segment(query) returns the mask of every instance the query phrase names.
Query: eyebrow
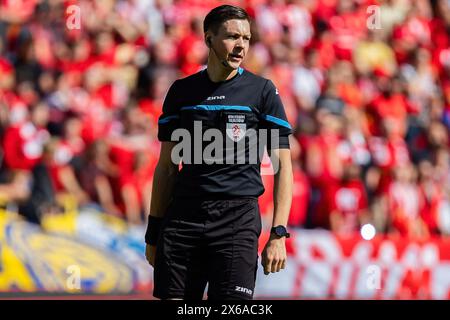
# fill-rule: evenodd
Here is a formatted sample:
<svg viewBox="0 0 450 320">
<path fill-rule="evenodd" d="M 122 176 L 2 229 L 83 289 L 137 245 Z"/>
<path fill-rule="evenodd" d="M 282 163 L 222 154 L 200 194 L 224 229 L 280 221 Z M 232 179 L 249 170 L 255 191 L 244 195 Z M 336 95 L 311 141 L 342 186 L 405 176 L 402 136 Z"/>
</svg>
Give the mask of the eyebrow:
<svg viewBox="0 0 450 320">
<path fill-rule="evenodd" d="M 240 36 L 240 34 L 236 32 L 226 32 L 227 35 L 236 35 Z M 251 37 L 251 34 L 247 34 L 242 36 L 246 37 L 244 36 L 248 37 Z"/>
</svg>

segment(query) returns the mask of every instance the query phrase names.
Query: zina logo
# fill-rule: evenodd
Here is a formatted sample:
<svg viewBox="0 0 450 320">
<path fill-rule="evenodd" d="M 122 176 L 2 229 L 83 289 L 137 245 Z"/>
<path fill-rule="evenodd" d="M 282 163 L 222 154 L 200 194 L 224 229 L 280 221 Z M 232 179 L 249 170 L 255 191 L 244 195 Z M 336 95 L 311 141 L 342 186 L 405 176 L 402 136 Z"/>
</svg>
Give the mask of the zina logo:
<svg viewBox="0 0 450 320">
<path fill-rule="evenodd" d="M 207 98 L 207 101 L 216 100 L 221 100 L 225 99 L 225 96 L 221 95 L 223 96 L 212 96 Z"/>
<path fill-rule="evenodd" d="M 236 286 L 235 291 L 242 292 L 250 295 L 252 294 L 252 290 L 242 287 L 238 286 Z"/>
</svg>

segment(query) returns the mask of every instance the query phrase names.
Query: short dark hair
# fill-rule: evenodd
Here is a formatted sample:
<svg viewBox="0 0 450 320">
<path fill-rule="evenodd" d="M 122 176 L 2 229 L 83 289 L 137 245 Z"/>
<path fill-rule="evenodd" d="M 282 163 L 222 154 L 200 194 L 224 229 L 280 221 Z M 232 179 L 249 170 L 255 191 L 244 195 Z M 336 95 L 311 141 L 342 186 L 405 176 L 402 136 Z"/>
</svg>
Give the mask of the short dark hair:
<svg viewBox="0 0 450 320">
<path fill-rule="evenodd" d="M 203 23 L 203 28 L 205 33 L 210 29 L 214 34 L 218 34 L 217 33 L 221 24 L 229 20 L 236 19 L 247 20 L 250 24 L 250 18 L 247 12 L 243 9 L 239 7 L 230 5 L 221 5 L 211 10 L 206 16 Z"/>
</svg>

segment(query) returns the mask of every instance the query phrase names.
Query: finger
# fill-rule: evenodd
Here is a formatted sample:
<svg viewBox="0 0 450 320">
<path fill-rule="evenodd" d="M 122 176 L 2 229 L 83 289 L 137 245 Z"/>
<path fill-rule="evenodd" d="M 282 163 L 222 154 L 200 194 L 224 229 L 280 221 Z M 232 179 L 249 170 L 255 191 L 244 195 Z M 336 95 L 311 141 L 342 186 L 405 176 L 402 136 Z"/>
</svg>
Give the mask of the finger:
<svg viewBox="0 0 450 320">
<path fill-rule="evenodd" d="M 280 261 L 281 260 L 276 260 L 276 264 L 275 262 L 272 268 L 273 270 L 272 272 L 274 273 L 279 272 L 281 266 Z"/>
<path fill-rule="evenodd" d="M 271 273 L 271 262 L 267 262 L 267 263 L 264 268 L 264 274 L 267 275 Z"/>
<path fill-rule="evenodd" d="M 279 271 L 281 266 L 280 262 L 282 262 L 278 259 L 277 259 L 273 262 L 272 267 L 272 273 L 280 272 Z"/>
<path fill-rule="evenodd" d="M 269 271 L 270 273 L 274 273 L 275 271 L 276 266 L 277 262 L 278 261 L 274 258 L 275 259 L 272 259 Z"/>
<path fill-rule="evenodd" d="M 267 259 L 265 264 L 264 267 L 264 271 L 265 275 L 267 275 L 271 272 L 272 264 L 272 259 Z"/>
<path fill-rule="evenodd" d="M 264 268 L 266 264 L 266 258 L 265 254 L 262 254 L 261 259 L 261 266 Z"/>
<path fill-rule="evenodd" d="M 278 266 L 278 271 L 276 272 L 278 272 L 285 268 L 285 264 L 286 260 L 284 259 L 280 259 Z"/>
</svg>

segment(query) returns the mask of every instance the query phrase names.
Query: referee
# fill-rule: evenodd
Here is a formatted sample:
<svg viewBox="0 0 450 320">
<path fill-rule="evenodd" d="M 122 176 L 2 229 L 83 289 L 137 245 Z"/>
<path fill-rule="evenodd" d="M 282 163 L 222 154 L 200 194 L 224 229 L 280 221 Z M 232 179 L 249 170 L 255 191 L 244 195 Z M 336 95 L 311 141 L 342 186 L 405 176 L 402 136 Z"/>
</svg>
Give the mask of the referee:
<svg viewBox="0 0 450 320">
<path fill-rule="evenodd" d="M 206 69 L 188 77 L 175 81 L 169 89 L 163 105 L 163 113 L 158 120 L 158 139 L 162 142 L 159 161 L 155 170 L 147 231 L 145 236 L 147 261 L 154 267 L 154 296 L 161 299 L 201 300 L 208 284 L 208 300 L 239 299 L 248 300 L 253 298 L 258 262 L 258 241 L 262 225 L 257 198 L 264 192 L 260 170 L 260 152 L 257 162 L 250 161 L 252 150 L 247 134 L 253 130 L 259 137 L 268 132 L 267 148 L 274 168 L 274 209 L 271 235 L 262 253 L 261 262 L 266 275 L 285 269 L 286 257 L 285 239 L 290 236 L 286 229 L 291 202 L 293 181 L 288 137 L 291 131 L 278 91 L 271 81 L 253 74 L 240 66 L 248 51 L 251 36 L 249 15 L 241 8 L 223 4 L 209 12 L 204 20 L 205 41 L 210 50 Z M 209 141 L 215 140 L 221 147 L 210 154 L 213 159 L 206 157 Z M 244 143 L 245 161 L 229 161 L 237 159 L 237 145 Z M 208 129 L 214 129 L 223 136 L 215 136 L 206 134 Z M 175 157 L 180 146 L 190 146 L 182 150 L 180 158 Z M 188 133 L 191 140 L 180 139 L 181 133 Z M 179 171 L 180 159 L 182 167 Z"/>
</svg>

